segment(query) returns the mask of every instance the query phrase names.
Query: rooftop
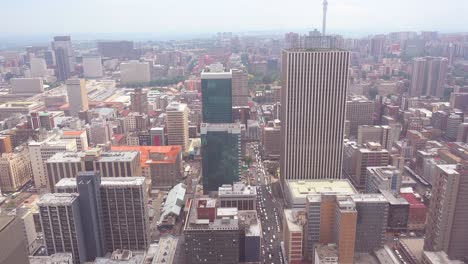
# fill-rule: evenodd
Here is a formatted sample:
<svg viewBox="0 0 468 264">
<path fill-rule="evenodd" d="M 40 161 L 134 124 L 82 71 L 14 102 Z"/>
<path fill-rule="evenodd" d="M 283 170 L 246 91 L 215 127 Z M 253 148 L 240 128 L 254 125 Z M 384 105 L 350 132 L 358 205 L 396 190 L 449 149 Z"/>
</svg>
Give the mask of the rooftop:
<svg viewBox="0 0 468 264">
<path fill-rule="evenodd" d="M 40 198 L 38 202 L 37 201 L 38 206 L 68 206 L 72 204 L 78 197 L 78 193 L 46 193 Z"/>
<path fill-rule="evenodd" d="M 46 161 L 49 162 L 80 162 L 83 157 L 90 156 L 96 158 L 98 162 L 118 162 L 116 161 L 124 162 L 128 162 L 133 160 L 139 155 L 139 151 L 120 151 L 102 152 L 98 149 L 91 149 L 84 152 L 59 152 L 55 154 Z"/>
<path fill-rule="evenodd" d="M 143 185 L 145 181 L 145 177 L 101 177 L 101 186 L 136 186 Z M 55 185 L 57 189 L 64 188 L 75 188 L 77 187 L 76 178 L 63 178 L 58 181 Z"/>
<path fill-rule="evenodd" d="M 63 132 L 63 136 L 66 137 L 75 137 L 80 136 L 84 133 L 85 133 L 84 129 L 83 131 L 69 130 L 64 130 Z"/>
<path fill-rule="evenodd" d="M 177 102 L 172 102 L 166 107 L 166 111 L 184 111 L 186 109 L 187 105 L 188 104 L 185 104 Z"/>
<path fill-rule="evenodd" d="M 218 193 L 219 197 L 226 196 L 236 196 L 249 195 L 253 195 L 255 196 L 257 192 L 256 190 L 256 186 L 249 186 L 251 185 L 246 186 L 242 183 L 234 183 L 234 186 L 229 184 L 225 184 L 220 187 L 219 186 Z"/>
<path fill-rule="evenodd" d="M 59 263 L 57 264 L 64 263 L 73 263 L 73 257 L 72 253 L 56 253 L 49 256 L 29 256 L 29 263 L 32 264 L 44 264 Z"/>
<path fill-rule="evenodd" d="M 450 260 L 445 252 L 441 251 L 433 252 L 427 251 L 423 251 L 423 258 L 427 260 L 425 262 L 424 260 L 425 263 L 438 264 L 461 264 L 465 263 L 464 261 L 456 260 Z M 430 262 L 426 262 L 428 260 Z"/>
<path fill-rule="evenodd" d="M 158 250 L 151 263 L 152 264 L 163 264 L 174 263 L 174 258 L 177 247 L 178 242 L 178 238 L 174 236 L 167 234 L 160 238 L 159 247 L 158 245 Z"/>
<path fill-rule="evenodd" d="M 140 155 L 141 167 L 147 167 L 151 164 L 160 164 L 164 163 L 167 164 L 171 163 L 175 163 L 182 150 L 182 146 L 112 146 L 110 150 L 118 152 L 133 151 L 139 151 Z M 161 156 L 156 158 L 154 155 L 161 154 Z"/>
<path fill-rule="evenodd" d="M 357 192 L 350 182 L 347 180 L 325 179 L 313 179 L 311 180 L 287 180 L 286 185 L 287 191 L 292 199 L 294 203 L 301 203 L 305 205 L 305 200 L 308 195 L 327 193 L 342 194 L 356 194 Z"/>
<path fill-rule="evenodd" d="M 302 232 L 303 228 L 298 222 L 297 216 L 295 211 L 291 209 L 284 209 L 284 217 L 283 221 L 286 221 L 288 228 L 290 232 Z"/>
<path fill-rule="evenodd" d="M 357 194 L 351 196 L 352 200 L 357 203 L 359 202 L 374 203 L 388 203 L 387 199 L 381 194 Z"/>
<path fill-rule="evenodd" d="M 186 231 L 201 230 L 239 230 L 239 222 L 237 218 L 227 218 L 229 217 L 221 218 L 215 218 L 213 222 L 210 222 L 209 219 L 199 219 L 197 211 L 198 208 L 216 208 L 216 199 L 208 198 L 206 197 L 197 198 L 192 200 L 184 230 Z"/>
</svg>

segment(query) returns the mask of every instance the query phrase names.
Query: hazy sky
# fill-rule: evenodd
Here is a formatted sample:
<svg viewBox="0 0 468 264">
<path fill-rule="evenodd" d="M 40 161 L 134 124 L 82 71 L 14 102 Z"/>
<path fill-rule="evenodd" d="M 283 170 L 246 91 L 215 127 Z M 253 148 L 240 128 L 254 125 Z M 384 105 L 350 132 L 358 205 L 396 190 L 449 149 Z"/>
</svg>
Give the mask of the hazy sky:
<svg viewBox="0 0 468 264">
<path fill-rule="evenodd" d="M 286 30 L 292 29 L 321 28 L 322 0 L 167 0 L 0 0 L 2 24 L 0 28 L 0 35 L 27 35 L 90 33 L 141 33 L 146 32 L 166 34 L 201 33 L 206 32 L 229 31 Z M 435 30 L 443 32 L 455 32 L 468 31 L 468 0 L 329 0 L 328 11 L 328 32 L 349 33 L 350 35 L 404 30 Z"/>
</svg>

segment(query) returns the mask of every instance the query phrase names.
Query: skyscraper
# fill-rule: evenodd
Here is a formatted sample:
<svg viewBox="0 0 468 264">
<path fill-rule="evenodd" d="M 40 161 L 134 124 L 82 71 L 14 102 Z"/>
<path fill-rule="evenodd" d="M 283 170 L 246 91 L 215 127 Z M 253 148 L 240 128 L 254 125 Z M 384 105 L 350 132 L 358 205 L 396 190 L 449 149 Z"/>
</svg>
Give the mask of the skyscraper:
<svg viewBox="0 0 468 264">
<path fill-rule="evenodd" d="M 183 150 L 187 152 L 189 145 L 189 141 L 188 118 L 188 114 L 189 110 L 186 104 L 175 102 L 173 102 L 167 106 L 166 111 L 167 118 L 166 119 L 166 124 L 168 144 L 171 145 L 178 145 L 182 146 Z"/>
<path fill-rule="evenodd" d="M 23 231 L 20 218 L 16 216 L 12 215 L 0 215 L 0 243 L 1 247 L 0 254 L 0 263 L 7 263 L 28 264 L 30 263 L 28 257 L 26 236 L 20 235 Z"/>
<path fill-rule="evenodd" d="M 335 49 L 311 49 L 307 50 L 289 50 L 283 51 L 283 85 L 281 99 L 282 122 L 281 143 L 281 155 L 280 168 L 282 180 L 291 179 L 314 179 L 333 178 L 337 179 L 341 177 L 342 158 L 347 90 L 348 80 L 349 52 Z"/>
<path fill-rule="evenodd" d="M 234 69 L 236 70 L 232 70 L 232 106 L 247 106 L 248 104 L 249 93 L 248 86 L 248 75 L 246 71 L 244 70 L 238 69 Z"/>
<path fill-rule="evenodd" d="M 147 114 L 148 110 L 148 104 L 147 93 L 142 91 L 142 88 L 136 88 L 135 87 L 134 92 L 130 93 L 131 104 L 130 108 L 133 112 L 137 112 L 141 114 Z"/>
<path fill-rule="evenodd" d="M 208 123 L 233 123 L 232 110 L 232 71 L 227 71 L 223 68 L 218 68 L 212 67 L 206 69 L 201 73 L 202 91 L 202 110 L 203 122 Z"/>
<path fill-rule="evenodd" d="M 67 93 L 69 104 L 69 111 L 70 115 L 74 116 L 78 116 L 78 112 L 88 110 L 88 99 L 86 85 L 86 81 L 83 79 L 69 79 L 66 83 L 67 89 Z"/>
<path fill-rule="evenodd" d="M 201 145 L 202 161 L 203 183 L 203 189 L 205 193 L 212 191 L 217 191 L 220 186 L 224 184 L 232 184 L 237 181 L 239 177 L 240 155 L 240 135 L 241 131 L 240 124 L 236 123 L 230 124 L 209 124 L 203 123 L 201 126 Z"/>
<path fill-rule="evenodd" d="M 426 234 L 424 246 L 425 250 L 432 251 L 445 251 L 450 259 L 463 260 L 468 259 L 468 229 L 465 227 L 468 220 L 468 171 L 461 168 L 457 168 L 457 165 L 438 165 L 436 177 L 433 185 L 430 205 L 426 229 Z"/>
<path fill-rule="evenodd" d="M 56 63 L 56 73 L 58 81 L 64 81 L 68 79 L 71 75 L 74 70 L 75 64 L 75 58 L 70 36 L 56 36 L 52 43 L 52 47 L 54 51 Z"/>
<path fill-rule="evenodd" d="M 444 96 L 444 86 L 447 75 L 448 60 L 446 58 L 438 57 L 422 57 L 413 59 L 412 78 L 410 93 L 411 96 L 435 96 L 441 98 Z"/>
<path fill-rule="evenodd" d="M 73 255 L 73 259 L 75 264 L 83 263 L 87 259 L 85 241 L 82 226 L 81 224 L 82 218 L 80 211 L 78 199 L 78 194 L 58 193 L 47 193 L 42 196 L 38 202 L 40 220 L 44 237 L 44 241 L 47 255 L 63 252 L 71 252 Z"/>
</svg>

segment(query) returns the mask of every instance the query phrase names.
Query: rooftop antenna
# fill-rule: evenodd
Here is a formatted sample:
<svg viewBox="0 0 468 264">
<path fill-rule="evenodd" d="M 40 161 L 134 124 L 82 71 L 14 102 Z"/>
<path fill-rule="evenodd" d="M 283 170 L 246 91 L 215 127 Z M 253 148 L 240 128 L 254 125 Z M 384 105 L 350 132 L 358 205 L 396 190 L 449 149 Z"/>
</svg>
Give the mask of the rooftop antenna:
<svg viewBox="0 0 468 264">
<path fill-rule="evenodd" d="M 326 19 L 327 7 L 328 3 L 327 0 L 324 0 L 323 3 L 323 15 L 322 32 L 322 36 L 325 36 L 326 32 Z"/>
</svg>

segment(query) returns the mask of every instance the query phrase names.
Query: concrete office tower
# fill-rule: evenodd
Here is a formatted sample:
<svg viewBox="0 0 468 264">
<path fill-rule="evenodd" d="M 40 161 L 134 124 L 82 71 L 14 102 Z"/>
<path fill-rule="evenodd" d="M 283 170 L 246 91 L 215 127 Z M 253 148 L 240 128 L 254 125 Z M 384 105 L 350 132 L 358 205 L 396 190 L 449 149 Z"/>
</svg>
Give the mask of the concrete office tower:
<svg viewBox="0 0 468 264">
<path fill-rule="evenodd" d="M 44 140 L 39 142 L 33 141 L 29 142 L 28 146 L 29 152 L 29 159 L 31 163 L 32 173 L 35 186 L 37 190 L 41 193 L 45 191 L 50 191 L 48 178 L 46 173 L 46 169 L 45 162 L 51 157 L 58 152 L 72 151 L 77 151 L 77 146 L 75 141 L 70 139 L 66 139 L 60 140 L 58 135 L 54 135 Z"/>
<path fill-rule="evenodd" d="M 395 194 L 399 193 L 401 186 L 402 177 L 400 171 L 394 166 L 390 166 L 371 167 L 367 167 L 366 182 L 366 193 L 379 193 L 383 190 L 391 192 Z"/>
<path fill-rule="evenodd" d="M 82 60 L 84 61 L 82 62 L 83 68 L 83 73 L 86 78 L 101 78 L 103 75 L 102 59 L 101 56 L 95 55 L 85 55 L 87 56 L 83 56 Z"/>
<path fill-rule="evenodd" d="M 19 94 L 23 93 L 30 94 L 42 93 L 44 91 L 43 86 L 43 82 L 42 78 L 13 78 L 9 81 L 11 81 L 12 89 L 11 87 L 11 92 L 15 94 Z"/>
<path fill-rule="evenodd" d="M 71 76 L 71 72 L 74 72 L 75 64 L 75 58 L 70 36 L 55 36 L 52 44 L 52 48 L 54 52 L 56 64 L 56 70 L 57 80 L 61 81 L 65 81 Z"/>
<path fill-rule="evenodd" d="M 358 127 L 357 142 L 360 145 L 366 144 L 370 142 L 377 142 L 381 144 L 382 148 L 386 149 L 390 151 L 393 146 L 393 142 L 398 141 L 400 136 L 401 130 L 401 125 L 397 125 L 387 126 L 388 125 L 376 126 L 370 126 L 364 125 Z"/>
<path fill-rule="evenodd" d="M 376 57 L 376 58 L 380 58 L 383 54 L 384 52 L 385 36 L 383 35 L 379 35 L 374 37 L 370 40 L 370 55 Z"/>
<path fill-rule="evenodd" d="M 412 75 L 412 80 L 410 92 L 410 96 L 433 96 L 441 98 L 444 96 L 444 87 L 447 75 L 448 60 L 446 58 L 438 57 L 423 57 L 419 58 L 413 58 Z"/>
<path fill-rule="evenodd" d="M 67 92 L 69 107 L 69 114 L 72 116 L 78 116 L 79 111 L 86 111 L 89 109 L 88 102 L 88 98 L 86 85 L 86 81 L 83 79 L 70 79 L 66 81 Z"/>
<path fill-rule="evenodd" d="M 12 136 L 10 135 L 1 135 L 0 138 L 0 153 L 9 153 L 13 151 L 12 138 Z"/>
<path fill-rule="evenodd" d="M 60 179 L 67 178 L 74 178 L 78 172 L 87 171 L 100 171 L 103 178 L 104 177 L 125 177 L 138 176 L 142 175 L 142 171 L 140 163 L 140 153 L 137 151 L 127 151 L 117 152 L 119 151 L 104 152 L 100 149 L 90 149 L 85 152 L 58 152 L 46 161 L 46 174 L 48 177 L 50 190 L 54 190 L 54 186 Z"/>
<path fill-rule="evenodd" d="M 106 254 L 105 247 L 105 241 L 103 219 L 101 204 L 101 196 L 100 192 L 101 178 L 99 171 L 94 171 L 92 172 L 79 172 L 76 179 L 80 212 L 81 216 L 86 216 L 82 218 L 82 225 L 87 255 L 87 261 L 92 261 L 97 257 L 102 257 Z"/>
<path fill-rule="evenodd" d="M 102 215 L 104 230 L 105 245 L 104 252 L 112 252 L 118 249 L 123 249 L 137 251 L 142 251 L 146 250 L 149 244 L 149 222 L 147 205 L 148 201 L 147 192 L 148 188 L 144 177 L 102 177 L 98 185 L 99 180 L 93 181 L 89 181 L 95 178 L 94 172 L 88 172 L 85 176 L 79 177 L 76 179 L 67 178 L 60 180 L 55 187 L 58 193 L 72 193 L 77 192 L 85 194 L 92 192 L 100 193 L 100 197 L 91 198 L 85 202 L 90 205 L 95 202 L 100 203 L 97 208 L 91 210 L 97 211 L 102 210 Z M 99 185 L 99 192 L 94 188 Z M 83 179 L 82 186 L 78 186 Z M 80 207 L 83 205 L 80 200 Z"/>
<path fill-rule="evenodd" d="M 367 167 L 386 166 L 389 164 L 389 152 L 381 147 L 380 143 L 368 142 L 365 146 L 361 147 L 353 142 L 345 143 L 343 169 L 343 171 L 348 178 L 352 181 L 355 187 L 361 189 L 365 188 L 366 184 Z"/>
<path fill-rule="evenodd" d="M 424 246 L 425 250 L 432 251 L 445 251 L 451 260 L 466 260 L 468 257 L 468 229 L 465 227 L 468 220 L 468 175 L 467 171 L 460 168 L 453 169 L 453 165 L 437 165 L 438 172 L 435 179 L 432 190 L 432 194 L 426 228 L 426 234 Z"/>
<path fill-rule="evenodd" d="M 36 224 L 40 224 L 39 222 L 35 222 L 35 217 L 33 214 L 33 210 L 29 208 L 16 208 L 16 210 L 9 212 L 9 215 L 15 215 L 20 221 L 22 228 L 23 233 L 26 243 L 27 250 L 29 255 L 33 255 L 39 248 L 41 246 L 41 242 L 38 238 L 38 234 L 36 230 Z"/>
<path fill-rule="evenodd" d="M 133 92 L 130 93 L 130 95 L 131 103 L 130 108 L 132 112 L 137 112 L 141 114 L 147 114 L 148 112 L 148 102 L 147 93 L 143 92 L 142 88 L 135 88 Z"/>
<path fill-rule="evenodd" d="M 76 150 L 79 151 L 84 151 L 88 149 L 88 142 L 87 131 L 85 130 L 64 130 L 61 136 L 62 139 L 74 139 L 76 143 Z"/>
<path fill-rule="evenodd" d="M 452 115 L 451 113 L 447 120 L 447 127 L 445 132 L 445 136 L 447 140 L 451 141 L 455 141 L 457 138 L 460 125 L 463 123 L 463 119 L 462 115 L 453 113 Z"/>
<path fill-rule="evenodd" d="M 238 209 L 238 211 L 256 210 L 257 192 L 256 186 L 247 186 L 241 182 L 237 182 L 232 185 L 229 184 L 223 185 L 218 189 L 218 193 L 219 207 L 224 208 L 230 208 L 234 207 Z"/>
<path fill-rule="evenodd" d="M 149 83 L 151 79 L 151 68 L 149 62 L 129 61 L 120 63 L 121 84 L 125 85 L 128 84 L 136 84 Z"/>
<path fill-rule="evenodd" d="M 352 200 L 355 202 L 358 219 L 356 226 L 355 252 L 365 252 L 369 253 L 384 246 L 385 238 L 385 234 L 387 225 L 389 202 L 380 194 L 360 194 L 352 196 Z"/>
<path fill-rule="evenodd" d="M 337 193 L 324 193 L 306 196 L 306 207 L 307 217 L 305 246 L 306 250 L 304 251 L 306 260 L 312 260 L 314 250 L 321 244 L 328 245 L 332 243 L 336 244 L 337 250 L 336 254 L 341 262 L 338 263 L 353 263 L 354 249 L 357 215 L 354 202 L 346 195 L 337 195 Z"/>
<path fill-rule="evenodd" d="M 27 149 L 21 146 L 21 150 L 10 153 L 5 153 L 1 154 L 0 159 L 0 190 L 4 192 L 15 192 L 22 188 L 25 184 L 29 182 L 32 178 L 31 164 L 29 158 L 29 153 Z"/>
<path fill-rule="evenodd" d="M 47 76 L 48 74 L 47 70 L 47 66 L 46 62 L 44 58 L 32 57 L 30 59 L 30 71 L 31 77 L 39 77 L 43 78 Z"/>
<path fill-rule="evenodd" d="M 218 188 L 224 184 L 232 184 L 238 181 L 240 170 L 240 149 L 241 125 L 237 123 L 229 124 L 211 124 L 201 123 L 201 145 L 202 163 L 203 185 L 204 194 L 213 191 L 218 191 Z"/>
<path fill-rule="evenodd" d="M 278 160 L 280 157 L 281 147 L 280 149 L 281 131 L 281 127 L 277 126 L 278 127 L 264 127 L 263 130 L 262 142 L 264 143 L 262 144 L 263 150 L 263 157 L 266 159 Z"/>
<path fill-rule="evenodd" d="M 245 70 L 237 69 L 233 69 L 232 72 L 232 106 L 247 106 L 248 104 L 249 93 L 248 86 L 248 74 Z"/>
<path fill-rule="evenodd" d="M 106 252 L 112 252 L 118 249 L 123 249 L 145 251 L 149 245 L 149 228 L 147 187 L 145 182 L 145 178 L 141 177 L 127 177 L 125 178 L 111 178 L 103 180 L 101 184 L 101 195 L 102 209 L 106 238 Z"/>
<path fill-rule="evenodd" d="M 193 199 L 190 206 L 189 211 L 187 215 L 183 232 L 185 239 L 185 260 L 187 264 L 216 264 L 221 263 L 232 264 L 239 263 L 240 241 L 239 219 L 237 217 L 228 215 L 222 218 L 217 216 L 220 209 L 225 209 L 232 210 L 232 208 L 216 208 L 216 200 L 205 197 Z"/>
<path fill-rule="evenodd" d="M 40 220 L 43 233 L 46 252 L 47 255 L 64 252 L 70 252 L 73 256 L 73 263 L 77 264 L 85 262 L 87 258 L 86 251 L 85 239 L 82 227 L 82 218 L 86 216 L 81 216 L 78 199 L 78 194 L 58 193 L 47 193 L 42 196 L 37 203 L 39 210 Z"/>
<path fill-rule="evenodd" d="M 28 256 L 27 245 L 25 237 L 21 235 L 23 231 L 19 218 L 13 215 L 0 215 L 0 243 L 1 247 L 0 254 L 0 263 L 30 264 Z"/>
<path fill-rule="evenodd" d="M 233 123 L 232 104 L 232 71 L 227 71 L 221 67 L 213 67 L 205 69 L 201 74 L 202 90 L 202 118 L 204 123 Z"/>
<path fill-rule="evenodd" d="M 283 85 L 281 98 L 282 124 L 280 173 L 282 181 L 289 179 L 317 179 L 332 178 L 337 179 L 341 178 L 342 157 L 346 103 L 348 80 L 349 52 L 340 50 L 327 49 L 323 50 L 289 50 L 283 51 Z"/>
<path fill-rule="evenodd" d="M 468 123 L 463 123 L 459 125 L 456 141 L 457 142 L 459 142 L 468 143 Z"/>
<path fill-rule="evenodd" d="M 365 97 L 361 96 L 353 96 L 348 99 L 346 103 L 346 118 L 350 123 L 350 129 L 349 136 L 356 137 L 358 132 L 358 126 L 365 125 L 373 125 L 374 119 L 374 115 L 375 103 Z"/>
<path fill-rule="evenodd" d="M 172 102 L 167 106 L 166 111 L 166 125 L 168 145 L 179 145 L 183 147 L 183 151 L 188 151 L 189 145 L 188 115 L 189 111 L 187 105 L 177 102 Z"/>
</svg>

